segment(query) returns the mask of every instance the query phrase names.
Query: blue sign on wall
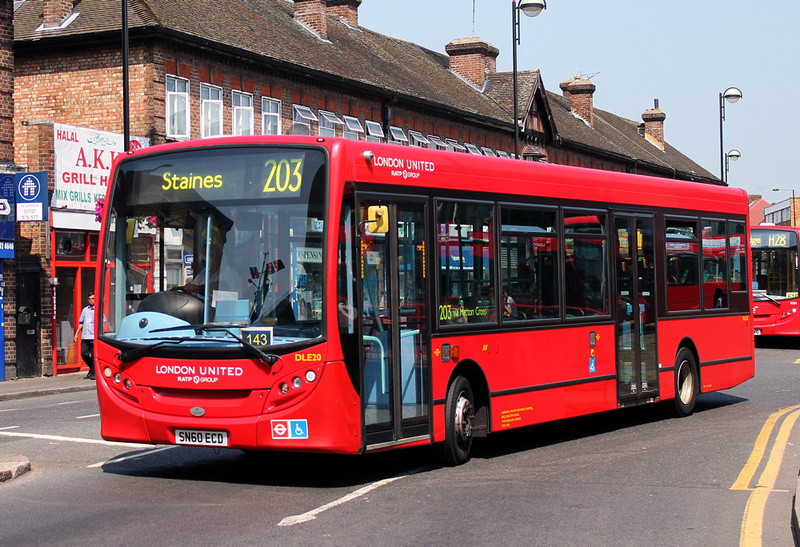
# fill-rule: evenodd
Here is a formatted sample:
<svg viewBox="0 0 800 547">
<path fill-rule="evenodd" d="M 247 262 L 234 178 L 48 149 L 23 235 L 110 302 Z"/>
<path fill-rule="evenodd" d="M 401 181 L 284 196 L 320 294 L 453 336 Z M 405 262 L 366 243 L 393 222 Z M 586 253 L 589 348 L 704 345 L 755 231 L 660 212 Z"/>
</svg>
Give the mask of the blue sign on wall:
<svg viewBox="0 0 800 547">
<path fill-rule="evenodd" d="M 47 173 L 41 172 L 36 173 L 21 173 L 16 175 L 16 188 L 17 218 L 17 222 L 32 221 L 41 221 L 46 220 L 46 212 L 48 193 L 48 184 Z"/>
<path fill-rule="evenodd" d="M 14 258 L 15 227 L 16 212 L 15 201 L 15 176 L 10 174 L 0 175 L 0 258 Z"/>
</svg>

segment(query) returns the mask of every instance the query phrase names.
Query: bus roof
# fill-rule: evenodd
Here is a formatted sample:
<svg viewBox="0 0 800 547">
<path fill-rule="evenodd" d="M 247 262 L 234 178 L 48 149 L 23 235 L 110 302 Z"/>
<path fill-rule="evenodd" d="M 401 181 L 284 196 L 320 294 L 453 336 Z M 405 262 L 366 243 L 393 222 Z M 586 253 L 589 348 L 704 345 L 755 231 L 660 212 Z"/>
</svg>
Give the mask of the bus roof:
<svg viewBox="0 0 800 547">
<path fill-rule="evenodd" d="M 279 135 L 274 136 L 225 137 L 188 141 L 154 146 L 118 156 L 117 162 L 145 154 L 162 153 L 193 147 L 232 146 L 271 144 L 322 146 L 328 149 L 332 157 L 331 168 L 332 180 L 398 185 L 404 187 L 435 188 L 525 196 L 535 196 L 550 199 L 573 199 L 603 203 L 626 204 L 732 214 L 748 215 L 747 192 L 743 189 L 710 184 L 539 162 L 532 162 L 423 148 L 328 137 Z M 496 182 L 487 186 L 487 180 Z"/>
</svg>

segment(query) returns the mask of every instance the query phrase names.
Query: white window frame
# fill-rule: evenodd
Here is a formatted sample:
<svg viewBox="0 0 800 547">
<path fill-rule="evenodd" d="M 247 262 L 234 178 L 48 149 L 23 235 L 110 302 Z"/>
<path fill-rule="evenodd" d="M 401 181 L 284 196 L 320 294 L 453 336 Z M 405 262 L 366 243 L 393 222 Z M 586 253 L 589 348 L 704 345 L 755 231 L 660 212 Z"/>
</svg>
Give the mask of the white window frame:
<svg viewBox="0 0 800 547">
<path fill-rule="evenodd" d="M 393 126 L 389 126 L 389 136 L 388 143 L 393 144 L 401 145 L 408 144 L 409 141 L 401 127 Z"/>
<path fill-rule="evenodd" d="M 421 132 L 413 130 L 409 130 L 408 134 L 410 138 L 410 146 L 421 147 L 428 147 L 430 144 L 430 142 Z"/>
<path fill-rule="evenodd" d="M 188 139 L 190 136 L 190 125 L 189 98 L 190 83 L 189 80 L 173 75 L 166 75 L 165 83 L 166 97 L 166 137 L 170 139 Z M 182 112 L 184 118 L 180 124 L 178 117 Z"/>
<path fill-rule="evenodd" d="M 466 148 L 469 153 L 476 155 L 483 155 L 480 150 L 477 146 L 471 143 L 464 143 L 464 147 Z"/>
<path fill-rule="evenodd" d="M 447 144 L 439 137 L 435 135 L 430 135 L 430 133 L 427 137 L 429 143 L 428 147 L 431 149 L 443 150 L 447 149 Z"/>
<path fill-rule="evenodd" d="M 336 135 L 336 127 L 339 125 L 344 125 L 343 121 L 337 117 L 335 113 L 327 111 L 322 110 L 318 111 L 319 117 L 319 124 L 318 131 L 320 136 L 335 137 Z"/>
<path fill-rule="evenodd" d="M 364 129 L 359 119 L 355 117 L 349 116 L 342 116 L 345 126 L 343 129 L 343 137 L 348 139 L 359 140 L 359 134 L 364 134 Z"/>
<path fill-rule="evenodd" d="M 370 120 L 365 120 L 366 128 L 367 134 L 366 132 L 365 140 L 368 142 L 382 142 L 385 137 L 381 124 L 377 122 Z"/>
<path fill-rule="evenodd" d="M 497 156 L 503 158 L 507 159 L 511 159 L 511 157 L 507 152 L 500 150 L 497 151 Z"/>
<path fill-rule="evenodd" d="M 466 153 L 467 149 L 456 140 L 447 138 L 446 141 L 448 150 L 451 151 Z"/>
<path fill-rule="evenodd" d="M 280 135 L 282 131 L 281 115 L 282 111 L 282 102 L 277 99 L 265 97 L 262 97 L 262 134 L 265 135 L 271 134 Z M 266 130 L 274 124 L 276 132 L 269 132 Z"/>
<path fill-rule="evenodd" d="M 201 83 L 200 87 L 201 105 L 201 138 L 215 137 L 223 135 L 223 101 L 222 96 L 223 92 L 222 88 L 208 84 Z M 218 125 L 218 132 L 212 132 L 210 128 L 215 120 Z M 212 116 L 217 119 L 212 120 Z"/>
<path fill-rule="evenodd" d="M 495 157 L 495 153 L 494 152 L 491 148 L 487 147 L 481 147 L 481 151 L 482 151 L 484 155 L 488 156 Z"/>
<path fill-rule="evenodd" d="M 310 135 L 311 121 L 318 121 L 317 117 L 310 108 L 304 105 L 293 105 L 293 123 L 299 125 L 305 126 L 309 132 L 305 133 Z"/>
<path fill-rule="evenodd" d="M 232 93 L 232 104 L 233 108 L 232 121 L 232 135 L 250 135 L 254 134 L 254 119 L 253 94 L 233 90 Z"/>
</svg>

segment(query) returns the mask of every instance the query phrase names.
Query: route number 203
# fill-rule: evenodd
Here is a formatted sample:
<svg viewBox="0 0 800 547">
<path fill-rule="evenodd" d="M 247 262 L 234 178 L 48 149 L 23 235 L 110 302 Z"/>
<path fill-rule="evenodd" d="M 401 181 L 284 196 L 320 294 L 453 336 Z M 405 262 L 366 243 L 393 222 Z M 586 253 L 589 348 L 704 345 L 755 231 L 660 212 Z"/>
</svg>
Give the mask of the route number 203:
<svg viewBox="0 0 800 547">
<path fill-rule="evenodd" d="M 265 166 L 267 173 L 266 183 L 263 189 L 263 193 L 298 193 L 302 185 L 302 170 L 303 160 L 300 158 L 287 160 L 283 159 L 277 160 L 271 159 L 266 162 Z"/>
</svg>

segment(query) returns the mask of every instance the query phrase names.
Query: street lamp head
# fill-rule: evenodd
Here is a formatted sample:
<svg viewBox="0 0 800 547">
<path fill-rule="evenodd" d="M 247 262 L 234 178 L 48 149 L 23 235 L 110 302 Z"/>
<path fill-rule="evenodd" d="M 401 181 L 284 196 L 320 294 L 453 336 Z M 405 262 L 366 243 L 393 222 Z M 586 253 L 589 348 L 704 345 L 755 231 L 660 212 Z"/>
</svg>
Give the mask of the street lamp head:
<svg viewBox="0 0 800 547">
<path fill-rule="evenodd" d="M 545 9 L 546 9 L 546 0 L 520 0 L 518 7 L 526 16 L 531 17 L 535 17 Z"/>
<path fill-rule="evenodd" d="M 736 149 L 733 149 L 728 152 L 727 157 L 731 160 L 735 161 L 739 159 L 741 157 L 741 153 Z"/>
<path fill-rule="evenodd" d="M 742 91 L 735 87 L 730 87 L 723 92 L 723 98 L 727 100 L 728 102 L 733 103 L 737 102 L 738 100 L 742 98 Z"/>
</svg>

